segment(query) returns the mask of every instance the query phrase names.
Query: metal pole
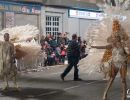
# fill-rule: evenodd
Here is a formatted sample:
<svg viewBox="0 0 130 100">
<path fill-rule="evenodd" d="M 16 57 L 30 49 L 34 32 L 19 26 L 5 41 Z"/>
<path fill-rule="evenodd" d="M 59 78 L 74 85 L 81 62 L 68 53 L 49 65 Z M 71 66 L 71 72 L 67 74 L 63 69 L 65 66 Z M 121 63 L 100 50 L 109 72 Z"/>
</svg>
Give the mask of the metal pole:
<svg viewBox="0 0 130 100">
<path fill-rule="evenodd" d="M 80 37 L 80 18 L 78 19 L 79 21 L 79 33 L 78 33 Z"/>
</svg>

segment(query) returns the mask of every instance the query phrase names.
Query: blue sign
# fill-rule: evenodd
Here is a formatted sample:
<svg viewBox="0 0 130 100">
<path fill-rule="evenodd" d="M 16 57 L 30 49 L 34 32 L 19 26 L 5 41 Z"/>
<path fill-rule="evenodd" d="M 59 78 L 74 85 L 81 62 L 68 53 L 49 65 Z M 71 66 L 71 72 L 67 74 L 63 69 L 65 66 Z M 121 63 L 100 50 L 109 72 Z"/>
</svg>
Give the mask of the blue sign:
<svg viewBox="0 0 130 100">
<path fill-rule="evenodd" d="M 41 12 L 41 6 L 34 5 L 28 4 L 15 3 L 7 2 L 8 3 L 4 2 L 0 2 L 0 11 L 9 11 L 19 13 L 23 13 L 36 14 L 40 14 Z"/>
</svg>

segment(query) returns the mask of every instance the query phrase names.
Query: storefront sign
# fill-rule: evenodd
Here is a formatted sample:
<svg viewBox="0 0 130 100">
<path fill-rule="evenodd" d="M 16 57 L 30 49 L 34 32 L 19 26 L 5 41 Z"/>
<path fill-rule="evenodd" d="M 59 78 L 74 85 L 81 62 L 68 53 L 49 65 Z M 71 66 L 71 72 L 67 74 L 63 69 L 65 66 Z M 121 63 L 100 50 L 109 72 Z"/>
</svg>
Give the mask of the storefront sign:
<svg viewBox="0 0 130 100">
<path fill-rule="evenodd" d="M 79 18 L 90 19 L 102 19 L 108 15 L 104 13 L 94 12 L 85 11 L 75 10 L 69 10 L 69 17 Z M 117 15 L 113 14 L 112 16 L 111 14 L 111 17 L 116 18 L 123 21 L 128 17 L 121 15 Z"/>
<path fill-rule="evenodd" d="M 78 18 L 91 19 L 99 19 L 103 18 L 104 14 L 103 13 L 95 12 L 84 11 L 76 10 L 69 10 L 69 16 L 72 17 Z"/>
<path fill-rule="evenodd" d="M 44 1 L 42 0 L 9 0 L 12 1 L 16 1 L 29 2 L 37 2 L 42 3 Z"/>
<path fill-rule="evenodd" d="M 3 11 L 9 11 L 19 13 L 25 13 L 36 14 L 40 14 L 41 12 L 41 6 L 30 5 L 26 5 L 17 3 L 18 4 L 14 3 L 16 4 L 11 3 L 13 4 L 9 3 L 6 3 L 0 2 L 0 10 Z"/>
</svg>

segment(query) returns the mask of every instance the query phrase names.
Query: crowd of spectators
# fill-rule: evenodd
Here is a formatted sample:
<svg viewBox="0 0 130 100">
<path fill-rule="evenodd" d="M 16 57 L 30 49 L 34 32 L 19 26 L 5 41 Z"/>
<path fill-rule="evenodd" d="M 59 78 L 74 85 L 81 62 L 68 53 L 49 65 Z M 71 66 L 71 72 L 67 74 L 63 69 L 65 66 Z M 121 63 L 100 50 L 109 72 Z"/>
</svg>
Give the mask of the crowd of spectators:
<svg viewBox="0 0 130 100">
<path fill-rule="evenodd" d="M 67 48 L 68 44 L 70 41 L 67 36 L 69 34 L 67 33 L 58 33 L 58 37 L 52 36 L 49 34 L 48 33 L 46 37 L 42 36 L 40 40 L 41 48 L 41 49 L 44 53 L 45 51 L 46 57 L 44 60 L 44 66 L 49 66 L 63 64 L 65 63 L 65 60 L 67 60 Z M 84 58 L 86 56 L 85 51 L 86 45 L 86 41 L 82 41 L 80 37 L 79 36 L 78 42 L 80 47 L 81 53 L 80 52 L 81 58 Z"/>
</svg>

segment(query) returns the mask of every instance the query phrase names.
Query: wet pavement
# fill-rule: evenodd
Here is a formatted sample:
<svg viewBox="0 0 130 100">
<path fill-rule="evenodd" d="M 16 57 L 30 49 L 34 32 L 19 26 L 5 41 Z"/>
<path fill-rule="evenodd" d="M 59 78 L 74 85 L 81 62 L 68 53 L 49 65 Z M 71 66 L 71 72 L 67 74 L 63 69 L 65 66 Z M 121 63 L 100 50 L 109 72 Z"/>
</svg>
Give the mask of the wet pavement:
<svg viewBox="0 0 130 100">
<path fill-rule="evenodd" d="M 101 100 L 102 96 L 106 83 L 106 81 L 102 80 L 98 80 L 91 78 L 91 76 L 90 76 L 85 73 L 80 72 L 80 77 L 84 80 L 82 81 L 73 81 L 73 71 L 67 76 L 64 82 L 60 79 L 60 75 L 62 71 L 63 71 L 65 67 L 61 66 L 57 66 L 59 67 L 53 67 L 46 69 L 45 69 L 42 71 L 37 72 L 21 73 L 20 77 L 18 78 L 18 82 L 20 87 L 20 91 L 16 91 L 13 87 L 13 85 L 11 81 L 10 83 L 12 87 L 7 91 L 0 91 L 0 100 Z M 121 100 L 121 85 L 119 77 L 117 77 L 108 95 L 108 100 Z M 1 80 L 0 86 L 1 88 L 5 85 L 4 84 Z M 129 82 L 130 84 L 130 79 L 128 76 L 128 88 L 130 88 Z M 95 76 L 96 77 L 97 77 L 96 73 Z M 94 76 L 94 75 L 92 76 L 93 78 Z M 129 98 L 128 100 L 130 100 Z M 129 77 L 129 74 L 128 75 Z"/>
</svg>

